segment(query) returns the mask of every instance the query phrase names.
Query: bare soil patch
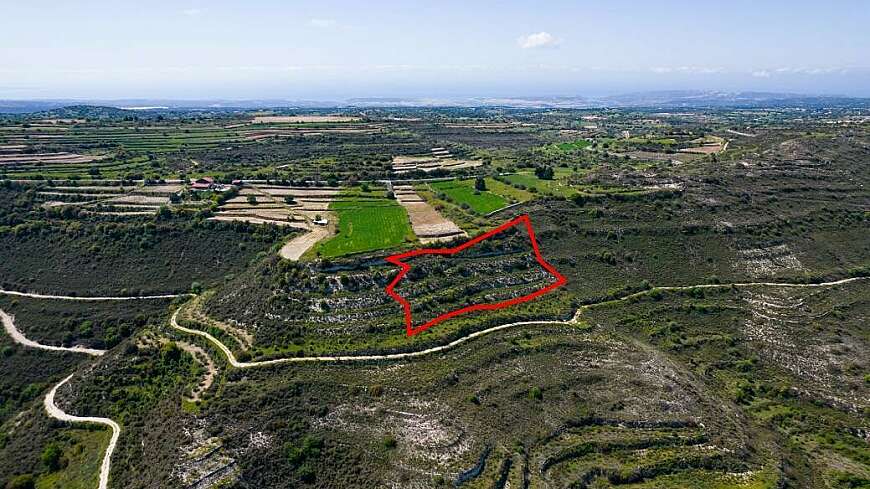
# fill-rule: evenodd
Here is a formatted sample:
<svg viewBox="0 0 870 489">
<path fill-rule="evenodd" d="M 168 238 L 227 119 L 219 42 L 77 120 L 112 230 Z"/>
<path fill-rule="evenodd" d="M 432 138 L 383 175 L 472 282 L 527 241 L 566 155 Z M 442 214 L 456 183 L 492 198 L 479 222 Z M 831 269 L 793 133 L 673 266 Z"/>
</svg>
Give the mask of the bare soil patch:
<svg viewBox="0 0 870 489">
<path fill-rule="evenodd" d="M 183 350 L 191 354 L 196 361 L 206 369 L 204 377 L 193 390 L 188 400 L 195 402 L 200 400 L 202 393 L 208 390 L 212 384 L 217 373 L 217 367 L 205 350 L 198 346 L 193 344 L 177 340 L 176 344 Z"/>
<path fill-rule="evenodd" d="M 279 254 L 282 258 L 295 261 L 299 260 L 303 254 L 313 247 L 316 243 L 333 235 L 334 235 L 334 219 L 329 218 L 330 224 L 327 226 L 322 226 L 312 225 L 307 233 L 301 235 L 290 240 L 280 249 Z"/>
<path fill-rule="evenodd" d="M 458 237 L 468 237 L 466 233 L 453 222 L 446 218 L 415 192 L 410 185 L 395 185 L 394 190 L 397 200 L 406 210 L 409 216 L 414 233 L 423 244 L 449 240 Z"/>
</svg>

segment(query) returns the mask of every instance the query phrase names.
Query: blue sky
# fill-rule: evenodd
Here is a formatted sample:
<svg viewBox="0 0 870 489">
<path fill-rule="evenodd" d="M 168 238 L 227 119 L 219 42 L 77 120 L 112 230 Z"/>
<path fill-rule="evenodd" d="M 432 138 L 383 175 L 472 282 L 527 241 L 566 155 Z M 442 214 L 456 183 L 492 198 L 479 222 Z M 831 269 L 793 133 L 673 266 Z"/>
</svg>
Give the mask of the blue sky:
<svg viewBox="0 0 870 489">
<path fill-rule="evenodd" d="M 634 1 L 446 1 L 430 2 L 364 1 L 87 1 L 0 0 L 0 98 L 230 98 L 343 99 L 351 97 L 403 97 L 596 95 L 666 89 L 756 90 L 870 96 L 870 6 L 862 1 Z"/>
</svg>

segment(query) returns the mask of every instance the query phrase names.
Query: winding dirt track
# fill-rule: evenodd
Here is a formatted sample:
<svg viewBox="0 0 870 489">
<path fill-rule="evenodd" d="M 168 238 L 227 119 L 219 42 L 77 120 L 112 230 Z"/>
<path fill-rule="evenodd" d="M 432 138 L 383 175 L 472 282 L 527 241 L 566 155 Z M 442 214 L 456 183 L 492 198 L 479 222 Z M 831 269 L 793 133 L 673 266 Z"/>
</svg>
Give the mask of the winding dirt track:
<svg viewBox="0 0 870 489">
<path fill-rule="evenodd" d="M 223 352 L 232 366 L 238 368 L 250 368 L 289 363 L 320 362 L 337 362 L 409 359 L 451 349 L 470 340 L 495 332 L 523 325 L 554 324 L 572 325 L 578 323 L 579 315 L 586 309 L 608 303 L 618 302 L 648 294 L 654 290 L 685 290 L 697 288 L 715 288 L 773 286 L 799 288 L 828 287 L 870 278 L 870 277 L 854 277 L 836 281 L 810 284 L 758 282 L 719 284 L 710 284 L 683 286 L 669 286 L 655 287 L 617 299 L 581 306 L 570 320 L 564 321 L 523 321 L 504 324 L 475 332 L 446 344 L 414 352 L 378 355 L 325 356 L 307 357 L 293 357 L 251 362 L 241 362 L 237 360 L 231 350 L 219 340 L 207 332 L 184 327 L 178 324 L 177 319 L 179 309 L 171 316 L 170 323 L 172 327 L 186 333 L 198 335 L 207 339 Z"/>
<path fill-rule="evenodd" d="M 40 299 L 53 299 L 64 300 L 87 301 L 112 301 L 135 300 L 162 299 L 167 299 L 195 295 L 191 293 L 139 296 L 113 296 L 91 297 L 66 296 L 58 295 L 51 295 L 13 291 L 9 291 L 0 289 L 0 294 L 26 297 Z"/>
<path fill-rule="evenodd" d="M 65 412 L 57 406 L 54 401 L 55 396 L 58 389 L 72 378 L 74 374 L 71 374 L 54 386 L 44 399 L 44 406 L 48 414 L 52 417 L 62 421 L 78 423 L 87 423 L 98 424 L 110 427 L 112 431 L 111 439 L 104 455 L 101 465 L 98 488 L 101 489 L 107 489 L 110 471 L 111 457 L 114 450 L 117 444 L 121 429 L 119 425 L 111 419 L 99 417 L 82 417 L 70 415 Z"/>
<path fill-rule="evenodd" d="M 447 350 L 472 339 L 497 331 L 523 325 L 548 324 L 572 324 L 575 320 L 565 321 L 526 321 L 510 323 L 475 332 L 446 344 L 419 351 L 402 353 L 379 355 L 318 356 L 306 357 L 293 357 L 251 362 L 241 362 L 237 360 L 231 350 L 216 338 L 207 332 L 183 327 L 177 323 L 178 309 L 170 319 L 171 326 L 185 333 L 198 335 L 207 339 L 223 352 L 232 366 L 238 368 L 252 368 L 287 363 L 326 362 L 366 361 L 379 360 L 398 360 L 418 357 L 441 351 Z"/>
<path fill-rule="evenodd" d="M 866 279 L 870 277 L 853 277 L 835 281 L 809 284 L 766 282 L 754 282 L 676 286 L 663 286 L 655 287 L 616 299 L 580 306 L 572 319 L 565 321 L 519 321 L 496 326 L 469 334 L 446 344 L 413 352 L 377 355 L 316 356 L 312 357 L 292 357 L 250 362 L 241 362 L 237 360 L 231 350 L 219 340 L 207 332 L 182 326 L 176 321 L 180 308 L 173 313 L 170 320 L 170 325 L 177 330 L 206 338 L 225 354 L 230 364 L 237 368 L 249 368 L 288 363 L 364 361 L 381 360 L 399 360 L 413 358 L 451 349 L 472 339 L 509 328 L 526 325 L 547 324 L 577 324 L 579 316 L 584 310 L 604 304 L 622 301 L 648 294 L 656 290 L 685 290 L 699 288 L 719 288 L 769 286 L 799 288 L 829 287 Z M 194 294 L 174 294 L 155 296 L 127 297 L 84 297 L 58 296 L 7 291 L 0 289 L 0 294 L 7 294 L 39 298 L 83 301 L 96 300 L 120 300 L 166 298 L 190 296 Z M 26 346 L 47 349 L 55 349 L 62 348 L 42 345 L 25 338 L 19 332 L 16 338 L 7 325 L 7 329 L 16 341 Z M 63 350 L 83 353 L 88 353 L 79 348 L 72 348 Z M 11 329 L 17 332 L 13 324 Z M 8 324 L 4 317 L 4 325 Z"/>
<path fill-rule="evenodd" d="M 48 415 L 56 419 L 67 422 L 101 424 L 111 428 L 112 434 L 101 464 L 99 478 L 98 489 L 107 489 L 108 485 L 111 463 L 111 457 L 115 449 L 121 430 L 120 425 L 108 418 L 92 417 L 82 417 L 70 415 L 57 407 L 54 401 L 57 390 L 71 379 L 74 374 L 70 375 L 54 386 L 44 399 L 44 407 Z M 96 356 L 101 356 L 105 354 L 105 350 L 90 349 L 79 346 L 73 347 L 61 347 L 41 344 L 27 338 L 15 327 L 14 318 L 0 309 L 0 319 L 3 323 L 5 330 L 15 342 L 26 347 L 45 350 L 81 353 Z M 171 294 L 135 297 L 79 297 L 50 295 L 9 291 L 0 289 L 0 294 L 42 299 L 86 301 L 125 300 L 142 299 L 162 299 L 189 296 L 193 294 Z"/>
<path fill-rule="evenodd" d="M 82 353 L 95 356 L 100 356 L 106 353 L 106 350 L 91 349 L 81 346 L 67 347 L 63 347 L 41 344 L 25 337 L 24 334 L 17 329 L 14 323 L 14 317 L 0 309 L 0 318 L 6 331 L 15 342 L 27 347 L 53 351 L 64 351 L 78 353 Z"/>
</svg>

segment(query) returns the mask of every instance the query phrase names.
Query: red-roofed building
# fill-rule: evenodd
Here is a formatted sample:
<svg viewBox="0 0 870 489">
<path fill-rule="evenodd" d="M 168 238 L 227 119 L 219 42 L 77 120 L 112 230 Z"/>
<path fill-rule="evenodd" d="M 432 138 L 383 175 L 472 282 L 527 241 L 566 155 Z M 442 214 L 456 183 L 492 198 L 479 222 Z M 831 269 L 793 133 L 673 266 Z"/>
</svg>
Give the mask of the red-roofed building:
<svg viewBox="0 0 870 489">
<path fill-rule="evenodd" d="M 210 177 L 203 177 L 194 181 L 191 185 L 191 190 L 210 190 L 215 188 L 214 178 Z"/>
</svg>

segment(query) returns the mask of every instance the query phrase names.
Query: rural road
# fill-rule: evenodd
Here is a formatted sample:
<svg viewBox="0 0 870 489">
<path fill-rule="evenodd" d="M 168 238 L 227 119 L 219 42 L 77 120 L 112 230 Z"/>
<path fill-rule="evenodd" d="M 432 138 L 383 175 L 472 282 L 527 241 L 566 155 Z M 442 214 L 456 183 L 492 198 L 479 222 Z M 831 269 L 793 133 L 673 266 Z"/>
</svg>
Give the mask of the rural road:
<svg viewBox="0 0 870 489">
<path fill-rule="evenodd" d="M 572 319 L 565 321 L 557 321 L 547 320 L 514 322 L 496 326 L 472 333 L 446 344 L 413 352 L 379 355 L 318 356 L 306 357 L 291 357 L 260 361 L 248 362 L 241 362 L 237 360 L 231 350 L 219 340 L 207 332 L 184 327 L 177 323 L 177 318 L 180 308 L 171 316 L 170 323 L 172 327 L 186 333 L 198 335 L 207 339 L 223 352 L 232 366 L 238 368 L 251 368 L 290 363 L 321 362 L 340 362 L 386 360 L 400 360 L 418 357 L 451 349 L 470 340 L 495 332 L 523 325 L 556 324 L 572 325 L 578 322 L 579 314 L 583 311 L 592 307 L 608 303 L 622 301 L 647 294 L 655 290 L 685 290 L 699 288 L 715 288 L 771 286 L 798 288 L 829 287 L 866 279 L 870 277 L 855 277 L 830 282 L 807 284 L 764 282 L 730 283 L 726 284 L 709 284 L 682 286 L 668 286 L 656 287 L 616 299 L 580 306 Z"/>
<path fill-rule="evenodd" d="M 718 284 L 708 284 L 681 286 L 663 286 L 655 287 L 616 299 L 581 306 L 573 318 L 567 321 L 526 321 L 514 322 L 496 326 L 472 333 L 446 344 L 413 352 L 377 355 L 316 356 L 312 357 L 292 357 L 250 362 L 241 362 L 237 360 L 231 350 L 219 340 L 207 332 L 182 326 L 177 322 L 178 308 L 171 317 L 170 325 L 177 330 L 205 338 L 223 352 L 232 366 L 238 368 L 249 368 L 289 363 L 369 361 L 376 360 L 400 360 L 418 357 L 451 349 L 470 340 L 495 332 L 523 325 L 550 324 L 576 324 L 579 313 L 586 309 L 607 303 L 622 301 L 648 294 L 655 290 L 685 290 L 699 288 L 719 288 L 769 286 L 799 288 L 829 287 L 866 279 L 870 277 L 853 277 L 835 281 L 809 284 L 766 282 L 753 282 Z M 15 328 L 11 317 L 3 313 L 3 322 L 7 332 L 18 342 L 26 346 L 44 349 L 69 351 L 97 355 L 96 350 L 91 353 L 81 348 L 67 348 L 42 345 L 27 339 Z M 1 293 L 48 299 L 77 300 L 118 300 L 164 298 L 194 295 L 185 294 L 133 297 L 73 297 L 23 293 L 0 290 Z"/>
<path fill-rule="evenodd" d="M 450 349 L 469 340 L 497 331 L 523 325 L 548 324 L 570 324 L 575 320 L 567 321 L 526 321 L 510 323 L 475 332 L 443 345 L 413 352 L 379 355 L 320 356 L 304 357 L 291 357 L 260 361 L 248 362 L 241 362 L 237 360 L 231 350 L 216 338 L 207 332 L 184 327 L 178 324 L 177 317 L 179 310 L 176 310 L 170 321 L 172 327 L 184 332 L 201 336 L 207 339 L 223 352 L 232 366 L 238 368 L 250 368 L 289 363 L 324 362 L 366 361 L 377 360 L 398 360 L 412 358 Z"/>
<path fill-rule="evenodd" d="M 700 289 L 709 289 L 739 287 L 772 286 L 794 288 L 808 288 L 827 287 L 839 285 L 856 281 L 870 279 L 870 277 L 853 277 L 835 281 L 805 284 L 793 283 L 759 282 L 734 283 L 716 284 L 707 284 L 683 286 L 657 286 L 618 298 L 598 303 L 583 305 L 578 309 L 578 313 L 585 309 L 613 302 L 623 301 L 648 294 L 654 290 L 672 291 L 677 290 Z"/>
<path fill-rule="evenodd" d="M 192 293 L 171 294 L 140 296 L 108 296 L 98 297 L 50 295 L 34 293 L 11 291 L 0 289 L 0 294 L 26 297 L 40 299 L 53 299 L 64 300 L 87 301 L 112 301 L 135 300 L 164 299 L 168 299 L 186 296 L 192 296 Z"/>
<path fill-rule="evenodd" d="M 71 379 L 74 374 L 71 374 L 54 386 L 44 399 L 44 407 L 49 416 L 62 421 L 77 423 L 87 423 L 98 424 L 110 427 L 112 432 L 110 441 L 103 458 L 100 470 L 98 489 L 107 489 L 110 471 L 111 457 L 117 443 L 121 429 L 119 425 L 111 419 L 99 417 L 82 417 L 70 415 L 66 413 L 57 406 L 54 401 L 57 390 Z"/>
<path fill-rule="evenodd" d="M 100 356 L 106 353 L 106 350 L 91 349 L 80 346 L 68 347 L 63 347 L 41 344 L 25 337 L 16 327 L 14 323 L 14 317 L 0 309 L 0 321 L 2 321 L 4 328 L 14 341 L 26 347 L 54 351 L 65 351 L 78 353 L 82 353 L 95 356 Z"/>
</svg>

